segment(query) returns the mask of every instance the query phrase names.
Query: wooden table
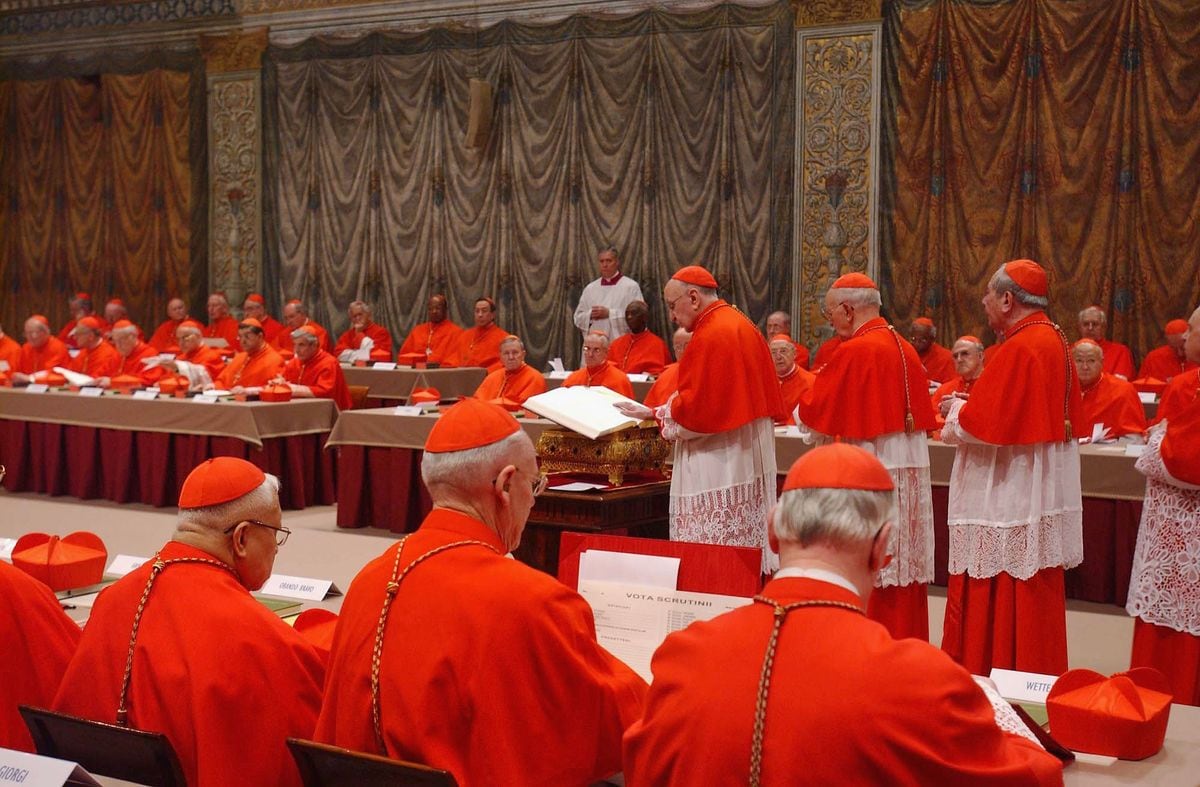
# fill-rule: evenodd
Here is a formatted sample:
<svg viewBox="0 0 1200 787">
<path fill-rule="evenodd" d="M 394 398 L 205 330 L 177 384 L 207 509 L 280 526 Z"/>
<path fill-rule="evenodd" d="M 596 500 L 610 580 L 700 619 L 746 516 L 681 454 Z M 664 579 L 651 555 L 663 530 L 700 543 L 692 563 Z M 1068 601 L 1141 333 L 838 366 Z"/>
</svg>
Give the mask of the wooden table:
<svg viewBox="0 0 1200 787">
<path fill-rule="evenodd" d="M 565 531 L 595 534 L 622 535 L 669 539 L 669 479 L 636 485 L 583 492 L 558 491 L 549 489 L 538 497 L 528 520 L 522 540 L 514 555 L 527 564 L 556 576 L 558 571 L 560 535 Z"/>
<path fill-rule="evenodd" d="M 212 456 L 238 456 L 282 478 L 281 505 L 294 509 L 334 502 L 335 483 L 332 457 L 321 448 L 337 417 L 337 407 L 328 399 L 309 399 L 280 403 L 240 402 L 198 403 L 189 399 L 136 400 L 127 395 L 109 394 L 94 398 L 68 392 L 29 393 L 24 389 L 0 389 L 0 462 L 9 468 L 3 485 L 10 490 L 167 506 L 176 506 L 183 480 L 194 466 Z"/>
</svg>

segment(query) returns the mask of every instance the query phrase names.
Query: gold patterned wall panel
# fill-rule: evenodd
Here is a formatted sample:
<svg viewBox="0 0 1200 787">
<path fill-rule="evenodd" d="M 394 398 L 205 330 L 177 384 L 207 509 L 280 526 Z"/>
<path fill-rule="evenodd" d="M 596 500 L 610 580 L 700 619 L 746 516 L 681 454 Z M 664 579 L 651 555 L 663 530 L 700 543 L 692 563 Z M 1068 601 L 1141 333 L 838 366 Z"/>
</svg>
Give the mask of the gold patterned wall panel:
<svg viewBox="0 0 1200 787">
<path fill-rule="evenodd" d="M 859 270 L 875 277 L 877 268 L 877 206 L 880 25 L 872 23 L 841 28 L 803 29 L 797 31 L 797 98 L 795 259 L 792 311 L 797 340 L 814 347 L 829 337 L 832 333 L 821 313 L 821 300 L 831 281 L 843 273 Z"/>
<path fill-rule="evenodd" d="M 209 228 L 209 277 L 211 290 L 223 290 L 235 306 L 240 305 L 246 293 L 261 290 L 261 224 L 262 202 L 261 149 L 261 94 L 260 71 L 208 74 L 209 92 L 208 96 L 210 213 Z"/>
</svg>

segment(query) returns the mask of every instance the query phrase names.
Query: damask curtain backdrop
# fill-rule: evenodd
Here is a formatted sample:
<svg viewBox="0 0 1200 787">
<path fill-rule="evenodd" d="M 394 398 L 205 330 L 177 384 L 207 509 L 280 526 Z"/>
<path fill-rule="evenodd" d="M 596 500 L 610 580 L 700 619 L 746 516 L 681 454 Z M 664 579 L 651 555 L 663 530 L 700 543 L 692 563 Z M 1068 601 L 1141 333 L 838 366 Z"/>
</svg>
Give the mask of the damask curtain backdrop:
<svg viewBox="0 0 1200 787">
<path fill-rule="evenodd" d="M 885 4 L 884 174 L 881 231 L 887 307 L 900 324 L 927 313 L 939 322 L 943 339 L 981 330 L 985 320 L 978 301 L 991 274 L 1007 259 L 1031 256 L 1052 270 L 1052 315 L 1074 335 L 1077 310 L 1094 302 L 1108 309 L 1111 337 L 1130 344 L 1140 356 L 1160 341 L 1164 321 L 1186 315 L 1200 302 L 1200 35 L 1200 4 L 1184 0 L 1021 0 L 990 2 L 888 0 Z"/>
<path fill-rule="evenodd" d="M 24 320 L 34 312 L 46 313 L 55 329 L 69 319 L 67 299 L 79 290 L 91 292 L 100 309 L 108 297 L 121 297 L 148 333 L 164 316 L 166 300 L 175 294 L 200 296 L 204 287 L 205 241 L 203 77 L 196 84 L 198 58 L 168 63 L 160 57 L 126 73 L 94 73 L 84 76 L 63 76 L 61 63 L 33 72 L 12 67 L 0 85 L 0 277 L 7 284 L 0 292 L 0 323 L 9 334 L 20 337 Z M 193 125 L 199 111 L 199 129 Z"/>
<path fill-rule="evenodd" d="M 756 8 L 724 6 L 685 16 L 652 11 L 621 19 L 574 18 L 548 26 L 505 23 L 480 31 L 438 29 L 417 34 L 376 34 L 351 42 L 315 39 L 296 46 L 269 48 L 264 67 L 267 237 L 264 269 L 275 299 L 303 297 L 319 319 L 344 328 L 346 304 L 360 296 L 377 304 L 376 318 L 401 337 L 424 317 L 427 296 L 445 290 L 456 323 L 470 325 L 473 300 L 482 293 L 497 297 L 499 325 L 525 339 L 531 362 L 540 366 L 549 356 L 577 357 L 579 338 L 570 317 L 582 286 L 597 275 L 596 252 L 610 242 L 621 250 L 627 273 L 639 281 L 651 305 L 654 329 L 669 331 L 659 291 L 673 270 L 699 260 L 711 265 L 733 300 L 760 322 L 789 292 L 792 141 L 794 122 L 792 16 L 786 3 Z M 496 89 L 491 134 L 485 149 L 464 146 L 468 107 L 468 79 L 484 78 Z"/>
</svg>

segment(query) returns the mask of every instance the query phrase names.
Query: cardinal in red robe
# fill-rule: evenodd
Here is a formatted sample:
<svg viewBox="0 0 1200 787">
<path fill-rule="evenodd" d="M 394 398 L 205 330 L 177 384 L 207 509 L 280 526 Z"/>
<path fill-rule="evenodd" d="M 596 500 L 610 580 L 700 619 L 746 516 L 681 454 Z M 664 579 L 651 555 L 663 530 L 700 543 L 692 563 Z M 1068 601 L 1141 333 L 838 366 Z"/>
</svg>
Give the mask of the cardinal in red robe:
<svg viewBox="0 0 1200 787">
<path fill-rule="evenodd" d="M 510 335 L 500 344 L 500 356 L 503 368 L 489 373 L 475 392 L 475 397 L 485 401 L 506 399 L 517 404 L 523 404 L 529 397 L 545 392 L 547 388 L 545 378 L 537 370 L 525 363 L 526 354 L 523 343 L 518 337 Z"/>
<path fill-rule="evenodd" d="M 313 327 L 305 326 L 292 333 L 294 344 L 294 356 L 283 368 L 282 380 L 290 385 L 294 396 L 332 399 L 340 410 L 351 409 L 353 403 L 350 392 L 340 365 L 335 357 L 321 348 L 319 335 Z"/>
<path fill-rule="evenodd" d="M 563 387 L 583 386 L 590 387 L 598 386 L 607 388 L 628 397 L 633 398 L 632 385 L 627 375 L 608 360 L 609 339 L 604 333 L 592 330 L 584 340 L 584 367 L 570 374 L 563 382 Z"/>
<path fill-rule="evenodd" d="M 1081 388 L 1083 401 L 1081 438 L 1089 438 L 1097 425 L 1103 425 L 1107 433 L 1105 439 L 1121 438 L 1128 435 L 1140 438 L 1147 428 L 1145 411 L 1135 388 L 1130 382 L 1102 371 L 1103 360 L 1101 347 L 1092 340 L 1084 339 L 1076 343 L 1073 348 L 1073 357 Z"/>
<path fill-rule="evenodd" d="M 333 356 L 341 358 L 342 352 L 358 350 L 366 338 L 371 339 L 373 345 L 370 354 L 372 360 L 390 361 L 392 357 L 392 338 L 387 329 L 372 320 L 372 310 L 369 304 L 362 301 L 355 301 L 349 305 L 348 310 L 350 321 L 350 328 L 339 336 L 333 352 Z"/>
</svg>

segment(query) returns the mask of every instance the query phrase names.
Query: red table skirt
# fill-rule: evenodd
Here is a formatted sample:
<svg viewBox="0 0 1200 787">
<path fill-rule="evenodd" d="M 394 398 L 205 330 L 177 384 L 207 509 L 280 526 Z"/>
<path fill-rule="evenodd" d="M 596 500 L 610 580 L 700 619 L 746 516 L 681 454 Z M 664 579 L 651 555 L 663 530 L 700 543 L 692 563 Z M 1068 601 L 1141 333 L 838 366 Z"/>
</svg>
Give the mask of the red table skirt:
<svg viewBox="0 0 1200 787">
<path fill-rule="evenodd" d="M 374 526 L 401 533 L 415 530 L 432 507 L 432 502 L 420 476 L 421 450 L 343 445 L 336 448 L 338 489 L 337 526 L 344 528 Z"/>
<path fill-rule="evenodd" d="M 335 502 L 334 464 L 330 453 L 321 449 L 327 433 L 267 439 L 262 448 L 232 437 L 142 432 L 0 419 L 0 463 L 8 467 L 4 487 L 13 492 L 27 491 L 55 496 L 68 495 L 82 499 L 106 499 L 120 503 L 135 502 L 164 507 L 175 507 L 183 481 L 192 468 L 209 457 L 234 456 L 248 460 L 281 479 L 280 503 L 284 509 L 300 509 L 314 505 L 329 505 Z"/>
<path fill-rule="evenodd" d="M 1142 510 L 1142 502 L 1094 498 L 1083 498 L 1083 533 L 1084 561 L 1077 567 L 1065 572 L 1066 598 L 1125 606 L 1133 556 Z M 947 523 L 948 487 L 934 485 L 932 492 L 935 527 L 935 584 L 946 585 L 948 578 L 948 528 Z"/>
</svg>

